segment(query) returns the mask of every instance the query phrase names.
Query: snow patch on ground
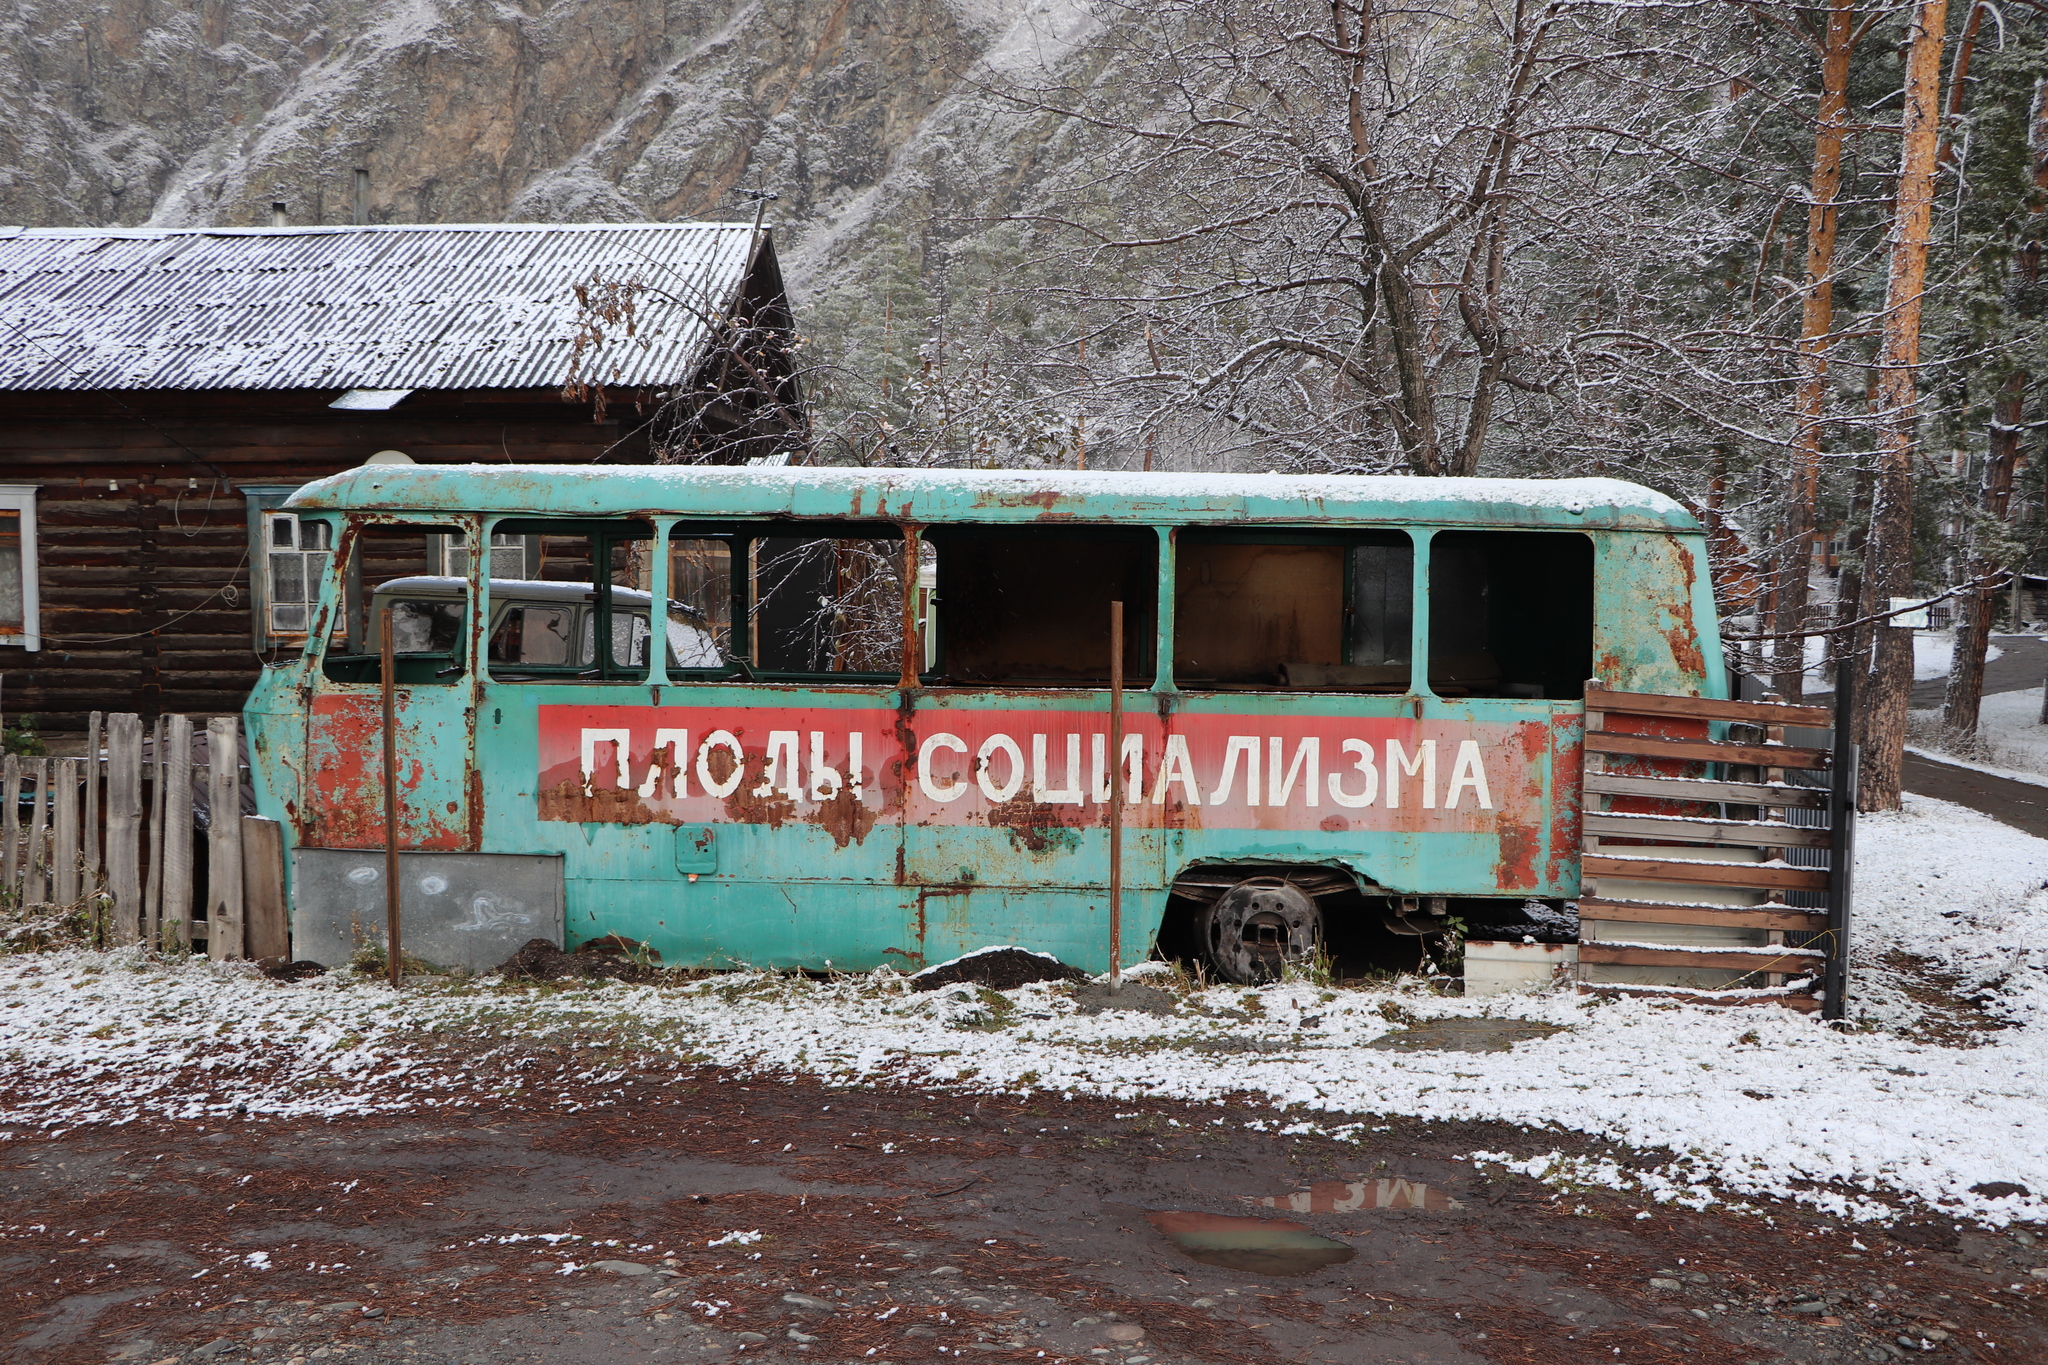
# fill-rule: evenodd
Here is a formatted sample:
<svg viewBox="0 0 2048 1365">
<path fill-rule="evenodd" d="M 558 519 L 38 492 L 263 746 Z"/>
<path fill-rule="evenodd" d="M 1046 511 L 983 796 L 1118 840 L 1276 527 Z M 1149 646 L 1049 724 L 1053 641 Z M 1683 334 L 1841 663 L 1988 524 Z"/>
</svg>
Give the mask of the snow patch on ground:
<svg viewBox="0 0 2048 1365">
<path fill-rule="evenodd" d="M 1187 992 L 1172 1016 L 1112 1010 L 1081 1014 L 1067 987 L 1037 984 L 1000 996 L 963 986 L 916 996 L 895 972 L 821 981 L 747 972 L 672 986 L 523 987 L 455 979 L 401 993 L 342 974 L 284 987 L 240 966 L 85 952 L 0 958 L 0 1137 L 157 1117 L 366 1114 L 462 1108 L 482 1092 L 515 1093 L 538 1109 L 578 1107 L 558 1080 L 562 1054 L 533 1044 L 595 1035 L 693 1060 L 762 1073 L 806 1072 L 854 1082 L 1237 1104 L 1256 1096 L 1279 1128 L 1359 1133 L 1356 1115 L 1399 1115 L 1562 1128 L 1674 1154 L 1660 1169 L 1636 1173 L 1602 1161 L 1556 1162 L 1556 1180 L 1613 1184 L 1668 1203 L 1791 1197 L 1860 1220 L 1918 1204 L 1996 1224 L 2048 1216 L 2048 1037 L 2048 844 L 1951 805 L 1910 797 L 1905 812 L 1867 819 L 1859 834 L 1857 1003 L 1864 1027 L 1847 1033 L 1777 1008 L 1720 1009 L 1640 999 L 1604 1001 L 1563 994 L 1455 999 L 1410 986 L 1334 991 L 1304 982 Z M 1950 1046 L 1900 1035 L 1915 1011 L 1895 963 L 1901 953 L 1940 964 L 1995 1000 L 2003 1026 Z M 1435 1018 L 1488 1016 L 1548 1021 L 1566 1030 L 1494 1053 L 1381 1050 L 1369 1046 L 1397 1028 Z M 1988 1200 L 1969 1188 L 1988 1181 L 2017 1181 L 2035 1193 Z M 572 1061 L 588 1082 L 627 1084 L 607 1061 Z"/>
<path fill-rule="evenodd" d="M 1919 682 L 1945 677 L 1952 671 L 1956 637 L 1952 630 L 1925 630 L 1914 632 L 1914 681 Z M 1805 689 L 1810 693 L 1832 693 L 1834 685 L 1832 666 L 1825 663 L 1827 644 L 1823 637 L 1811 637 L 1804 642 L 1804 656 L 1807 666 Z M 1986 663 L 2002 656 L 2004 650 L 1992 643 L 1986 650 Z"/>
</svg>

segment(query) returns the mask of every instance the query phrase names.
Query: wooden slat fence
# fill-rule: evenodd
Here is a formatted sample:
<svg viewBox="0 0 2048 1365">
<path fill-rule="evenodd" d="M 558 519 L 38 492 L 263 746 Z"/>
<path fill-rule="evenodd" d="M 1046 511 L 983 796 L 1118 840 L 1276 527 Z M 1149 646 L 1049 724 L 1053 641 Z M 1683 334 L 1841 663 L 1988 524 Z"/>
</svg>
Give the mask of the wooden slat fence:
<svg viewBox="0 0 2048 1365">
<path fill-rule="evenodd" d="M 91 715 L 82 757 L 5 757 L 0 772 L 0 932 L 21 932 L 41 924 L 45 933 L 85 937 L 107 947 L 141 946 L 171 954 L 203 950 L 213 959 L 288 959 L 281 831 L 274 821 L 242 814 L 243 769 L 238 719 L 219 716 L 206 721 L 205 759 L 195 759 L 193 719 L 175 714 L 146 723 L 133 713 Z M 195 844 L 204 839 L 205 858 L 195 858 Z"/>
<path fill-rule="evenodd" d="M 1846 726 L 1848 679 L 1844 677 L 1833 708 L 1614 692 L 1594 682 L 1587 685 L 1579 974 L 1585 989 L 1630 991 L 1685 990 L 1733 1001 L 1767 1000 L 1841 1019 L 1846 1002 L 1855 761 Z"/>
</svg>

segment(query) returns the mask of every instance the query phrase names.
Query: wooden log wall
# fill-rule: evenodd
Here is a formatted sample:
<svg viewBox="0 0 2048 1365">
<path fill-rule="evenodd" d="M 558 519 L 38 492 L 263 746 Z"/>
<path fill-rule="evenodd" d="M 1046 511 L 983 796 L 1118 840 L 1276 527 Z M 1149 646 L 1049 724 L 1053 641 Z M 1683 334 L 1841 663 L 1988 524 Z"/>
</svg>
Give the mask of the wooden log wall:
<svg viewBox="0 0 2048 1365">
<path fill-rule="evenodd" d="M 613 393 L 606 422 L 593 422 L 591 406 L 565 404 L 551 391 L 474 391 L 416 394 L 388 412 L 343 412 L 327 407 L 338 391 L 0 393 L 0 482 L 39 484 L 38 539 L 44 647 L 38 654 L 0 647 L 0 706 L 9 719 L 32 713 L 45 731 L 82 732 L 91 711 L 134 713 L 148 720 L 171 713 L 214 714 L 237 711 L 261 664 L 252 647 L 251 551 L 243 484 L 296 484 L 358 466 L 379 450 L 399 449 L 419 463 L 640 463 L 648 456 L 632 400 Z"/>
</svg>

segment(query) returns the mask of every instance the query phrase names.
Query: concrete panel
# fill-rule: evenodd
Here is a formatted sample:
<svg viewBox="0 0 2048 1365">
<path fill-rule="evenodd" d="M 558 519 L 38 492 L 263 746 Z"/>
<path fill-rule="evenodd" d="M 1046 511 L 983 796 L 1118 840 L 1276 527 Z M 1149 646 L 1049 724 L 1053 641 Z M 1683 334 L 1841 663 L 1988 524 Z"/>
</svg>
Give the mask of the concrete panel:
<svg viewBox="0 0 2048 1365">
<path fill-rule="evenodd" d="M 437 966 L 483 970 L 500 964 L 529 939 L 541 938 L 561 946 L 564 929 L 562 857 L 555 855 L 401 852 L 401 950 Z M 332 967 L 346 963 L 362 945 L 386 943 L 385 864 L 383 850 L 302 849 L 293 852 L 293 956 Z"/>
</svg>

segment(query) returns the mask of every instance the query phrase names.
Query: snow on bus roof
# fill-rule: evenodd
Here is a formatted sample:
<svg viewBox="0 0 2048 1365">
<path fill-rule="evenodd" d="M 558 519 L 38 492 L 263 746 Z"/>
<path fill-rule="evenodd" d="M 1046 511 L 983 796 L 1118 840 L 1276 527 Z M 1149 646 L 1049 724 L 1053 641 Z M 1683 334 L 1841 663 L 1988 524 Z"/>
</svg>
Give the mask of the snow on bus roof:
<svg viewBox="0 0 2048 1365">
<path fill-rule="evenodd" d="M 362 467 L 307 484 L 287 504 L 304 509 L 363 509 L 571 516 L 651 514 L 944 521 L 1151 520 L 1191 522 L 1388 520 L 1508 526 L 1529 525 L 1691 532 L 1699 526 L 1682 504 L 1655 490 L 1617 479 L 1587 478 L 1557 480 L 1346 475 L 1226 474 L 809 467 L 423 465 Z"/>
</svg>

